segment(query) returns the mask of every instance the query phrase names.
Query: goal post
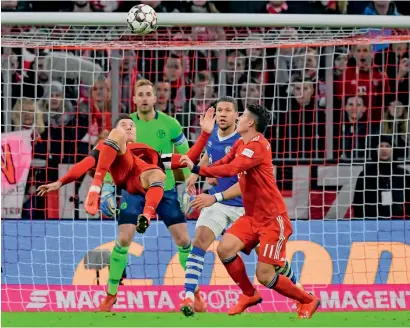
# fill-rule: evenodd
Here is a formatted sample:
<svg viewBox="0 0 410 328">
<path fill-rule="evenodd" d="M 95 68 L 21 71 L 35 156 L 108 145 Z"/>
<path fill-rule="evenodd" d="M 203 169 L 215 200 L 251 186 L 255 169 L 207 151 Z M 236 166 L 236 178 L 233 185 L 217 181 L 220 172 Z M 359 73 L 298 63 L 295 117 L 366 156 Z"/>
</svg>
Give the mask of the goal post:
<svg viewBox="0 0 410 328">
<path fill-rule="evenodd" d="M 137 37 L 126 27 L 126 13 L 6 13 L 2 12 L 2 104 L 2 311 L 72 311 L 96 309 L 108 276 L 106 258 L 113 246 L 117 231 L 116 222 L 100 216 L 90 217 L 85 214 L 83 204 L 91 179 L 88 175 L 79 183 L 69 185 L 45 199 L 36 196 L 34 191 L 38 185 L 58 179 L 77 161 L 83 158 L 119 114 L 133 112 L 133 85 L 138 78 L 148 78 L 156 85 L 157 109 L 175 117 L 180 123 L 189 141 L 195 143 L 199 129 L 198 116 L 219 97 L 227 95 L 237 98 L 241 113 L 250 103 L 262 103 L 271 113 L 271 121 L 266 133 L 272 148 L 273 164 L 278 185 L 287 204 L 295 233 L 287 245 L 288 259 L 304 285 L 321 297 L 324 311 L 373 310 L 381 308 L 391 310 L 410 309 L 406 292 L 410 283 L 410 176 L 409 70 L 405 60 L 410 59 L 410 20 L 404 16 L 278 15 L 158 13 L 159 30 L 149 35 Z M 172 311 L 178 308 L 184 277 L 172 239 L 162 222 L 154 222 L 146 234 L 135 237 L 117 311 Z M 207 254 L 201 285 L 211 312 L 225 311 L 236 301 L 239 293 L 216 256 L 216 241 Z M 265 302 L 251 311 L 293 311 L 293 304 L 261 287 Z M 243 256 L 249 275 L 254 279 L 256 255 Z M 188 220 L 190 236 L 194 234 L 195 220 Z M 383 168 L 383 180 L 377 179 L 379 167 Z M 377 166 L 377 156 L 383 156 L 383 165 Z M 394 158 L 390 154 L 384 148 L 394 148 Z M 202 180 L 198 187 L 208 189 Z"/>
</svg>

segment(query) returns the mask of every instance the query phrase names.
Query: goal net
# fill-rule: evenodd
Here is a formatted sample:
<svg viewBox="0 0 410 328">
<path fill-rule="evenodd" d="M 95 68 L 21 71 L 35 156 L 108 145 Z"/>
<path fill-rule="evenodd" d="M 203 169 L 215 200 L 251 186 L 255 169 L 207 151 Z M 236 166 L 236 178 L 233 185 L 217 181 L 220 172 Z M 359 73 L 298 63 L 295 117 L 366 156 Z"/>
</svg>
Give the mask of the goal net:
<svg viewBox="0 0 410 328">
<path fill-rule="evenodd" d="M 147 78 L 155 84 L 158 110 L 176 117 L 192 145 L 199 134 L 198 116 L 221 96 L 233 96 L 238 100 L 241 113 L 249 104 L 260 103 L 271 111 L 271 122 L 265 134 L 271 143 L 274 168 L 278 185 L 286 201 L 295 232 L 287 246 L 287 256 L 301 283 L 321 297 L 324 310 L 409 309 L 408 286 L 410 281 L 410 179 L 408 163 L 410 135 L 409 107 L 410 37 L 400 17 L 397 26 L 381 27 L 374 16 L 372 28 L 335 25 L 339 19 L 325 27 L 322 22 L 328 16 L 312 16 L 304 26 L 281 23 L 280 27 L 256 26 L 215 27 L 193 25 L 160 27 L 156 33 L 142 37 L 131 35 L 122 24 L 92 25 L 84 23 L 49 26 L 22 24 L 17 21 L 2 26 L 2 118 L 2 195 L 1 270 L 3 311 L 68 311 L 96 309 L 102 296 L 108 275 L 108 261 L 117 233 L 117 223 L 98 214 L 94 217 L 86 216 L 83 205 L 92 178 L 88 175 L 46 197 L 36 197 L 35 190 L 39 185 L 57 180 L 76 162 L 85 157 L 97 140 L 104 137 L 118 114 L 134 112 L 133 85 L 139 78 Z M 135 237 L 116 309 L 124 311 L 171 311 L 177 309 L 184 281 L 184 272 L 179 263 L 177 250 L 163 222 L 154 222 L 145 235 Z M 210 311 L 224 311 L 235 303 L 239 293 L 215 254 L 217 240 L 210 248 L 200 283 Z M 265 302 L 250 311 L 291 311 L 294 304 L 261 287 Z M 256 255 L 244 256 L 248 273 L 254 281 Z M 189 235 L 194 236 L 195 222 L 195 218 L 188 221 Z M 207 190 L 207 184 L 202 181 L 198 187 Z"/>
</svg>

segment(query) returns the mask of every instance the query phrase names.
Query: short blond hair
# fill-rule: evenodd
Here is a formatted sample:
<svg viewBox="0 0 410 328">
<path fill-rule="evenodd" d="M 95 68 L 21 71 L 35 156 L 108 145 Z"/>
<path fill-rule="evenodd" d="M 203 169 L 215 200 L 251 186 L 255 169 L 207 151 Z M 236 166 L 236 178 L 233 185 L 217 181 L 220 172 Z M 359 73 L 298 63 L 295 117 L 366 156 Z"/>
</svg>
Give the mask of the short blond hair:
<svg viewBox="0 0 410 328">
<path fill-rule="evenodd" d="M 155 94 L 154 84 L 150 81 L 147 79 L 140 79 L 138 80 L 137 80 L 135 84 L 134 89 L 135 90 L 140 87 L 145 86 L 151 86 L 153 89 Z"/>
<path fill-rule="evenodd" d="M 15 128 L 16 132 L 17 131 L 21 130 L 21 114 L 23 110 L 23 106 L 26 105 L 32 105 L 34 108 L 35 121 L 35 126 L 40 134 L 44 132 L 45 130 L 45 126 L 43 117 L 43 113 L 39 108 L 35 99 L 27 98 L 21 98 L 16 101 L 16 102 L 12 110 L 11 117 L 12 123 Z"/>
</svg>

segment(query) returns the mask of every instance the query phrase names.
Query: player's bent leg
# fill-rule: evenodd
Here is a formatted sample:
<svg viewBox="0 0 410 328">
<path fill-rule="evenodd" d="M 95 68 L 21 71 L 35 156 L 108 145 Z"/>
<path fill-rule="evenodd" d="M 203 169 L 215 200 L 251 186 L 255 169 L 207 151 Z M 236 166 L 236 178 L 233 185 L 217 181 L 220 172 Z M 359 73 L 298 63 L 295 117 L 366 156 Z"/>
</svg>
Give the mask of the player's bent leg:
<svg viewBox="0 0 410 328">
<path fill-rule="evenodd" d="M 317 298 L 298 288 L 290 279 L 283 275 L 277 274 L 274 267 L 276 265 L 282 265 L 284 264 L 262 255 L 260 255 L 256 271 L 256 277 L 260 283 L 270 289 L 272 289 L 282 295 L 292 299 L 300 303 L 300 307 L 298 304 L 298 314 L 300 318 L 300 311 L 304 310 L 305 317 L 311 317 L 316 310 L 320 303 Z"/>
<path fill-rule="evenodd" d="M 226 226 L 227 224 L 226 220 L 221 212 L 214 212 L 211 207 L 203 210 L 197 222 L 194 238 L 192 244 L 192 248 L 187 259 L 185 275 L 185 298 L 182 302 L 180 308 L 181 312 L 186 316 L 192 316 L 196 312 L 205 312 L 207 305 L 200 295 L 198 288 L 198 282 L 202 273 L 205 255 L 208 248 L 216 238 L 216 236 L 220 235 L 224 228 L 222 225 Z M 222 221 L 217 218 L 221 217 Z"/>
<path fill-rule="evenodd" d="M 167 227 L 178 249 L 180 263 L 185 271 L 186 266 L 186 262 L 190 251 L 192 247 L 190 237 L 188 231 L 186 222 L 186 218 L 181 209 L 176 189 L 164 191 L 164 195 L 157 209 L 158 214 L 159 218 L 163 220 L 164 223 Z"/>
<path fill-rule="evenodd" d="M 283 266 L 278 265 L 274 265 L 276 273 L 279 274 L 283 275 L 290 279 L 299 289 L 304 290 L 304 288 L 297 278 L 297 277 L 292 268 L 290 263 L 286 260 L 285 261 Z M 255 247 L 255 251 L 258 256 L 260 248 L 259 245 Z"/>
<path fill-rule="evenodd" d="M 148 227 L 150 223 L 151 219 L 156 218 L 156 211 L 158 206 L 161 201 L 164 194 L 164 184 L 166 177 L 165 173 L 159 169 L 149 169 L 149 170 L 142 172 L 140 176 L 140 180 L 143 187 L 146 191 L 145 198 L 145 207 L 144 205 L 143 213 L 138 216 L 137 227 L 137 232 L 144 233 Z"/>
<path fill-rule="evenodd" d="M 116 296 L 120 282 L 127 264 L 129 246 L 130 246 L 134 236 L 135 232 L 135 224 L 121 224 L 119 227 L 118 238 L 114 246 L 110 259 L 109 273 L 109 277 L 107 295 L 100 305 L 100 311 L 105 312 L 111 311 L 112 307 L 115 303 L 117 298 Z"/>
<path fill-rule="evenodd" d="M 258 304 L 262 302 L 262 298 L 249 279 L 248 274 L 247 276 L 245 265 L 242 259 L 238 254 L 238 252 L 247 248 L 244 242 L 236 236 L 227 231 L 224 235 L 218 246 L 217 251 L 220 258 L 227 271 L 236 284 L 240 287 L 243 293 L 240 297 L 237 304 L 231 308 L 228 312 L 229 315 L 236 315 L 241 313 L 251 306 Z"/>
<path fill-rule="evenodd" d="M 85 202 L 85 211 L 91 215 L 95 215 L 99 209 L 99 197 L 104 179 L 111 165 L 114 161 L 118 153 L 125 153 L 126 149 L 126 139 L 125 132 L 121 130 L 117 129 L 113 129 L 110 133 L 108 137 L 104 142 L 101 147 L 98 161 L 96 167 L 94 177 Z"/>
<path fill-rule="evenodd" d="M 187 223 L 186 222 L 182 223 L 176 223 L 168 226 L 168 229 L 178 249 L 179 259 L 181 266 L 186 270 L 186 265 L 189 254 L 192 248 L 190 237 L 188 232 Z"/>
</svg>

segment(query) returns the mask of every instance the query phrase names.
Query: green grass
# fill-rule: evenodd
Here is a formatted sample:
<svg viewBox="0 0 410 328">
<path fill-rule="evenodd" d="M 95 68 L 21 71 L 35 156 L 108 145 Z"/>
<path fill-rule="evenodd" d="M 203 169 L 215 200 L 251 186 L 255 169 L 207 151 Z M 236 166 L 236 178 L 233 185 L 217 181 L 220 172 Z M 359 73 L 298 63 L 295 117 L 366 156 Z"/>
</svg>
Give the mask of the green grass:
<svg viewBox="0 0 410 328">
<path fill-rule="evenodd" d="M 331 312 L 317 313 L 311 320 L 302 320 L 297 318 L 295 313 L 282 313 L 244 314 L 232 317 L 222 313 L 211 313 L 197 314 L 193 317 L 185 318 L 181 313 L 127 313 L 123 312 L 111 313 L 77 312 L 68 313 L 64 312 L 59 313 L 47 312 L 2 312 L 1 327 L 408 327 L 410 323 L 410 311 L 393 311 L 391 312 Z"/>
</svg>

